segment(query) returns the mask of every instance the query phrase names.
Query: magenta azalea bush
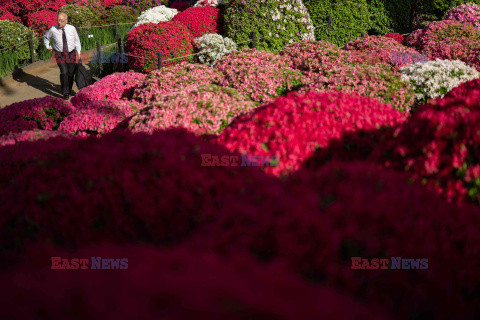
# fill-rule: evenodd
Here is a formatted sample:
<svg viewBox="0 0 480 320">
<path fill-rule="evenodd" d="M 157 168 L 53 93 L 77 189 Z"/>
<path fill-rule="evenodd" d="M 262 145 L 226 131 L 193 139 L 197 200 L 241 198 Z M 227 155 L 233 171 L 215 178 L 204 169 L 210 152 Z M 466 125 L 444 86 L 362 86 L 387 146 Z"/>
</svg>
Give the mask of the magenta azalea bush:
<svg viewBox="0 0 480 320">
<path fill-rule="evenodd" d="M 338 139 L 343 135 L 353 131 L 376 129 L 382 127 L 393 126 L 405 121 L 405 115 L 395 110 L 391 106 L 380 103 L 374 99 L 352 95 L 334 91 L 326 93 L 307 92 L 307 94 L 291 93 L 259 108 L 253 114 L 240 117 L 221 133 L 216 141 L 230 150 L 257 156 L 276 156 L 279 160 L 278 166 L 270 167 L 265 167 L 265 172 L 277 176 L 286 174 L 299 169 L 303 161 L 311 156 L 316 149 L 326 147 L 331 140 Z"/>
<path fill-rule="evenodd" d="M 470 96 L 475 97 L 475 93 L 472 91 L 480 91 L 480 78 L 476 79 L 461 83 L 460 85 L 454 88 L 444 96 L 444 98 L 459 97 L 466 97 Z"/>
<path fill-rule="evenodd" d="M 132 71 L 125 72 L 118 72 L 105 77 L 91 85 L 81 89 L 71 100 L 71 103 L 78 108 L 85 106 L 88 102 L 100 100 L 127 100 L 131 98 L 134 88 L 144 80 L 145 76 L 146 75 Z"/>
<path fill-rule="evenodd" d="M 239 92 L 248 96 L 253 100 L 261 103 L 271 101 L 277 97 L 298 89 L 305 85 L 306 80 L 302 73 L 289 67 L 290 62 L 287 58 L 268 51 L 251 49 L 243 49 L 224 56 L 216 63 L 214 67 L 222 72 L 225 77 L 221 85 L 232 87 L 240 91 Z"/>
<path fill-rule="evenodd" d="M 20 18 L 16 16 L 8 10 L 8 8 L 2 5 L 0 5 L 0 20 L 9 20 L 15 22 L 20 22 Z"/>
<path fill-rule="evenodd" d="M 28 130 L 38 129 L 43 130 L 56 130 L 65 117 L 69 115 L 75 111 L 75 108 L 69 102 L 62 99 L 49 96 L 44 96 L 46 97 L 22 101 L 6 106 L 0 110 L 0 136 L 10 133 L 16 133 Z"/>
<path fill-rule="evenodd" d="M 149 73 L 141 83 L 134 89 L 132 98 L 144 104 L 161 99 L 165 95 L 176 91 L 180 91 L 189 86 L 196 86 L 210 84 L 214 84 L 219 85 L 223 79 L 223 74 L 215 68 L 212 68 L 202 64 L 195 64 L 184 62 L 178 64 L 166 67 L 161 70 L 156 70 Z"/>
<path fill-rule="evenodd" d="M 99 100 L 87 103 L 84 107 L 80 108 L 74 113 L 68 116 L 63 120 L 58 129 L 60 131 L 83 137 L 91 135 L 99 136 L 111 131 L 121 122 L 127 117 L 133 116 L 137 112 L 144 106 L 134 101 L 105 101 Z"/>
<path fill-rule="evenodd" d="M 26 18 L 26 25 L 34 31 L 37 37 L 43 36 L 46 32 L 49 29 L 53 26 L 57 24 L 57 13 L 53 11 L 49 10 L 41 10 L 30 14 Z"/>
<path fill-rule="evenodd" d="M 57 131 L 43 130 L 33 129 L 35 130 L 27 130 L 19 132 L 7 134 L 0 137 L 0 147 L 10 145 L 14 145 L 18 143 L 30 141 L 35 141 L 45 139 L 43 140 L 49 139 L 55 137 L 70 137 L 69 134 Z"/>
<path fill-rule="evenodd" d="M 203 85 L 201 86 L 192 86 L 185 89 L 180 92 L 155 97 L 155 100 L 150 102 L 148 107 L 142 110 L 136 115 L 124 126 L 135 132 L 146 132 L 151 133 L 155 130 L 173 127 L 181 127 L 198 134 L 212 134 L 217 133 L 224 129 L 236 117 L 251 111 L 259 105 L 243 95 L 237 93 L 237 90 L 214 85 Z"/>
<path fill-rule="evenodd" d="M 480 30 L 480 6 L 472 3 L 467 4 L 463 4 L 449 11 L 445 16 L 444 20 L 455 20 L 463 23 L 467 23 L 472 25 Z"/>
</svg>

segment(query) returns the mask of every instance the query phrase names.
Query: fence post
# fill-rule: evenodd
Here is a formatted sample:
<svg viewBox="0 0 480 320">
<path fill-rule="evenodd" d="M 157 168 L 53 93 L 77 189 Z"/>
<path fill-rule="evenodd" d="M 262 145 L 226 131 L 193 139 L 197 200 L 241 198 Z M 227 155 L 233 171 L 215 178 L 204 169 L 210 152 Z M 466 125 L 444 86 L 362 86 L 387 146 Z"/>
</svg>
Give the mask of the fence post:
<svg viewBox="0 0 480 320">
<path fill-rule="evenodd" d="M 35 61 L 34 51 L 33 44 L 33 37 L 32 33 L 33 32 L 29 33 L 29 45 L 30 51 L 31 63 L 34 63 Z"/>
<path fill-rule="evenodd" d="M 127 61 L 129 60 L 125 61 L 124 59 L 125 55 L 124 47 L 122 43 L 121 45 L 121 41 L 120 39 L 120 44 L 119 48 L 120 50 L 120 54 L 121 70 L 124 71 L 125 69 L 125 63 L 129 62 Z"/>
<path fill-rule="evenodd" d="M 118 33 L 118 25 L 117 18 L 115 18 L 115 36 L 117 40 L 119 36 Z"/>
<path fill-rule="evenodd" d="M 157 52 L 158 56 L 158 69 L 159 71 L 162 67 L 162 57 L 161 52 Z"/>
<path fill-rule="evenodd" d="M 330 35 L 331 31 L 331 27 L 332 19 L 331 15 L 328 15 L 327 19 L 328 27 L 328 33 L 327 33 L 329 40 L 331 40 L 331 36 Z"/>
<path fill-rule="evenodd" d="M 101 55 L 101 49 L 100 42 L 97 42 L 97 57 L 99 64 L 100 72 L 102 72 L 103 65 L 102 62 L 103 61 Z"/>
<path fill-rule="evenodd" d="M 251 43 L 251 47 L 252 49 L 256 49 L 257 43 L 256 32 L 254 29 L 251 34 L 251 38 L 252 42 Z"/>
</svg>

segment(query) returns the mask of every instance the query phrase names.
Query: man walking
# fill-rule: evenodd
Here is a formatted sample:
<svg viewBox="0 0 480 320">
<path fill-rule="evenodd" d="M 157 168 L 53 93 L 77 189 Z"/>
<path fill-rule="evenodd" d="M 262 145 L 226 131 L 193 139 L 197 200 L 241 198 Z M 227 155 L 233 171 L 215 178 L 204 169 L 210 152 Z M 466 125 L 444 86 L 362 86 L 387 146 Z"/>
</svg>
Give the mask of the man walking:
<svg viewBox="0 0 480 320">
<path fill-rule="evenodd" d="M 44 43 L 46 48 L 52 52 L 60 69 L 60 77 L 62 94 L 64 99 L 68 100 L 70 95 L 73 95 L 72 90 L 74 78 L 75 67 L 78 60 L 75 51 L 74 53 L 75 48 L 80 56 L 81 50 L 81 46 L 79 37 L 76 28 L 68 23 L 67 25 L 68 19 L 67 14 L 59 11 L 57 18 L 57 25 L 50 28 L 44 36 Z M 53 48 L 50 45 L 50 40 L 52 37 L 54 41 Z"/>
</svg>

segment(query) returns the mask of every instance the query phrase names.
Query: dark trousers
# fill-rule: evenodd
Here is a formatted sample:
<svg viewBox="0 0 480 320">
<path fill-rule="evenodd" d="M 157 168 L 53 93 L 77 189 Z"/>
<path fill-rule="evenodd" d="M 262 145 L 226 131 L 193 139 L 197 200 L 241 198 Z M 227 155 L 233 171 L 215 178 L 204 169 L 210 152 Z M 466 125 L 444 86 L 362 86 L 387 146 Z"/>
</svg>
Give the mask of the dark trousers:
<svg viewBox="0 0 480 320">
<path fill-rule="evenodd" d="M 64 55 L 63 53 L 58 51 L 54 51 L 56 62 L 59 67 L 60 71 L 60 78 L 62 94 L 64 95 L 69 94 L 72 90 L 74 80 L 74 76 L 77 59 L 77 55 L 76 51 L 72 51 L 67 54 L 69 55 Z"/>
</svg>

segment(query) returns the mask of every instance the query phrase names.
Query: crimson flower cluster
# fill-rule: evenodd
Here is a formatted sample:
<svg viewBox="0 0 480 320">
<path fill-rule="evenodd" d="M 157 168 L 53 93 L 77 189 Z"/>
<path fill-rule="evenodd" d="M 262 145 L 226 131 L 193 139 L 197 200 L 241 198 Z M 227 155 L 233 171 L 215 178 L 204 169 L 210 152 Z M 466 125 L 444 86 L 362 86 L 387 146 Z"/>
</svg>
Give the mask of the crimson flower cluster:
<svg viewBox="0 0 480 320">
<path fill-rule="evenodd" d="M 223 33 L 223 27 L 224 21 L 220 9 L 213 7 L 191 7 L 182 12 L 175 15 L 172 21 L 177 21 L 182 23 L 189 29 L 195 39 L 202 36 L 202 35 L 210 33 L 215 33 L 219 34 Z"/>
<path fill-rule="evenodd" d="M 44 98 L 33 99 L 15 103 L 0 109 L 0 136 L 10 133 L 20 132 L 26 130 L 40 129 L 41 130 L 56 130 L 65 117 L 69 115 L 75 111 L 75 109 L 69 102 L 62 99 L 49 96 L 45 96 Z"/>
<path fill-rule="evenodd" d="M 397 33 L 389 33 L 383 36 L 390 38 L 391 38 L 398 42 L 398 43 L 403 44 L 405 39 L 406 38 L 402 35 Z"/>
<path fill-rule="evenodd" d="M 369 130 L 398 124 L 405 120 L 405 116 L 388 105 L 383 104 L 372 98 L 362 97 L 334 91 L 323 93 L 309 92 L 305 94 L 291 93 L 257 109 L 253 114 L 241 117 L 235 121 L 221 133 L 216 141 L 230 150 L 257 156 L 276 156 L 279 160 L 279 165 L 274 167 L 266 167 L 265 172 L 277 176 L 298 170 L 304 160 L 310 157 L 316 149 L 326 147 L 331 140 L 340 138 L 344 134 L 361 130 Z"/>
<path fill-rule="evenodd" d="M 167 59 L 176 58 L 193 54 L 193 37 L 188 28 L 178 21 L 168 21 L 170 22 L 149 23 L 140 25 L 134 28 L 128 33 L 126 43 L 126 50 L 130 55 L 128 61 L 129 68 L 139 72 L 143 72 L 147 73 L 158 68 L 158 52 L 160 52 L 163 59 Z M 162 65 L 167 66 L 182 62 L 183 61 L 192 62 L 194 57 L 191 56 L 180 59 L 165 61 Z"/>
<path fill-rule="evenodd" d="M 0 20 L 9 20 L 15 22 L 20 22 L 20 18 L 16 16 L 11 12 L 9 11 L 7 7 L 4 6 L 5 4 L 1 5 L 0 6 Z"/>
<path fill-rule="evenodd" d="M 473 91 L 480 91 L 480 78 L 476 79 L 461 83 L 460 85 L 454 88 L 444 96 L 444 98 L 457 97 L 467 97 L 471 95 L 473 99 L 477 95 L 472 92 Z"/>
<path fill-rule="evenodd" d="M 15 11 L 9 10 L 16 15 L 24 17 L 30 14 L 40 10 L 49 10 L 58 12 L 61 7 L 67 4 L 65 0 L 19 0 L 17 1 L 12 1 L 16 4 L 10 7 Z M 11 0 L 6 0 L 5 3 L 10 5 Z"/>
</svg>

